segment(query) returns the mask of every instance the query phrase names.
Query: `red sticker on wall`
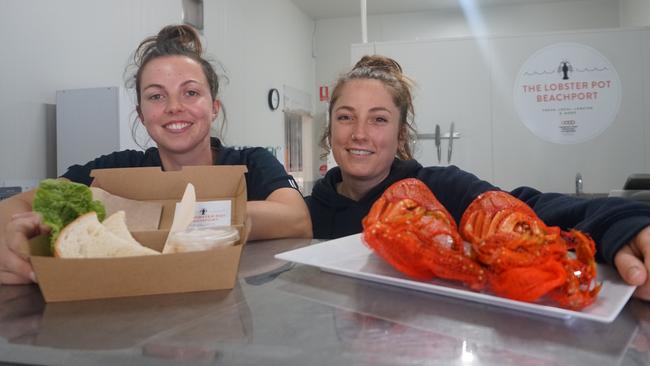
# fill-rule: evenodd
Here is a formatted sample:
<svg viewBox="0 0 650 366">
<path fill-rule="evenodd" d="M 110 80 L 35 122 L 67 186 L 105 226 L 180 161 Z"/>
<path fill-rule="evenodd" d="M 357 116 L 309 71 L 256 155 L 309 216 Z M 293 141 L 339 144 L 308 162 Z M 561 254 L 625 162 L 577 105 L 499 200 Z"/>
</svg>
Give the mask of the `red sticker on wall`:
<svg viewBox="0 0 650 366">
<path fill-rule="evenodd" d="M 328 86 L 320 86 L 319 95 L 320 93 L 320 101 L 328 101 L 329 99 L 329 91 Z"/>
</svg>

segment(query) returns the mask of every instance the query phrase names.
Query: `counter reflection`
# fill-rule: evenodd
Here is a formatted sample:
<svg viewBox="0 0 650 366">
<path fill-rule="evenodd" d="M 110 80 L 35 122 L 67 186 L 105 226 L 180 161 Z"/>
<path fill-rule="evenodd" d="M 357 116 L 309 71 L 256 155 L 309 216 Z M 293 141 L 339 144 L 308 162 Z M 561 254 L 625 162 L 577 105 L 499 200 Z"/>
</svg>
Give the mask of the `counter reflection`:
<svg viewBox="0 0 650 366">
<path fill-rule="evenodd" d="M 233 290 L 109 299 L 54 303 L 45 304 L 37 286 L 3 286 L 0 292 L 0 336 L 9 343 L 28 344 L 60 349 L 81 350 L 99 350 L 142 349 L 142 354 L 149 357 L 180 359 L 212 359 L 217 357 L 219 344 L 232 343 L 244 344 L 250 341 L 252 330 L 250 309 L 238 284 Z"/>
<path fill-rule="evenodd" d="M 23 286 L 2 286 L 0 289 L 0 337 L 4 339 L 7 343 L 22 344 L 33 344 L 38 334 L 41 327 L 41 322 L 45 304 L 42 296 L 37 286 L 33 285 L 25 285 Z"/>
<path fill-rule="evenodd" d="M 611 324 L 606 324 L 583 320 L 565 321 L 472 302 L 334 275 L 312 268 L 299 266 L 279 277 L 285 282 L 277 287 L 283 292 L 332 307 L 335 317 L 336 333 L 341 341 L 341 347 L 349 348 L 378 362 L 383 357 L 405 357 L 416 363 L 431 359 L 452 364 L 492 365 L 562 365 L 571 364 L 614 365 L 621 361 L 637 327 L 634 317 L 626 310 Z"/>
</svg>

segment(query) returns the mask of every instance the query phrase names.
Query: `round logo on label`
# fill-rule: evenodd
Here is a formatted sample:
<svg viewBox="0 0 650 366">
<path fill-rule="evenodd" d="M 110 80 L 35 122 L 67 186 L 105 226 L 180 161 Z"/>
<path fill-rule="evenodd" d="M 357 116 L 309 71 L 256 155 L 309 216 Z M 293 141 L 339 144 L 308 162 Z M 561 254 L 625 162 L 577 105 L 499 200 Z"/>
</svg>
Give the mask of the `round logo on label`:
<svg viewBox="0 0 650 366">
<path fill-rule="evenodd" d="M 621 89 L 620 80 L 614 66 L 600 53 L 591 47 L 575 43 L 560 43 L 548 46 L 536 52 L 520 68 L 514 87 L 514 102 L 519 118 L 531 132 L 540 138 L 553 143 L 570 144 L 585 142 L 598 136 L 614 122 L 619 111 L 621 99 Z"/>
</svg>

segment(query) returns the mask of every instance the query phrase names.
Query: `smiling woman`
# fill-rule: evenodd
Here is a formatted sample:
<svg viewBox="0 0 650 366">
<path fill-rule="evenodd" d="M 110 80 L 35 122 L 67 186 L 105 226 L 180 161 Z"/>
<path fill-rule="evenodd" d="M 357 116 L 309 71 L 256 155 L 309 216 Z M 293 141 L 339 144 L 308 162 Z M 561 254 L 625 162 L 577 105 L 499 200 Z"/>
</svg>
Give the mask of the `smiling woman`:
<svg viewBox="0 0 650 366">
<path fill-rule="evenodd" d="M 219 100 L 211 98 L 209 86 L 198 63 L 190 58 L 175 56 L 166 56 L 151 60 L 141 75 L 141 98 L 138 109 L 139 117 L 152 139 L 156 141 L 163 166 L 168 170 L 177 170 L 186 165 L 210 165 L 213 160 L 210 152 L 209 133 L 211 124 L 219 112 Z"/>
<path fill-rule="evenodd" d="M 400 130 L 399 123 L 400 112 L 392 101 L 392 97 L 380 81 L 369 79 L 349 81 L 341 89 L 341 94 L 347 97 L 338 100 L 334 105 L 332 113 L 331 143 L 333 156 L 341 168 L 343 179 L 338 190 L 353 199 L 360 199 L 367 189 L 376 185 L 386 178 L 389 174 L 391 164 L 398 150 Z M 372 97 L 364 98 L 365 94 Z"/>
<path fill-rule="evenodd" d="M 94 169 L 137 167 L 160 167 L 164 170 L 180 170 L 183 166 L 202 165 L 246 165 L 248 170 L 245 176 L 248 196 L 247 213 L 253 225 L 248 239 L 292 237 L 307 237 L 311 235 L 311 224 L 307 208 L 294 180 L 277 160 L 264 148 L 235 149 L 224 146 L 218 138 L 210 136 L 210 127 L 222 108 L 218 97 L 219 79 L 212 66 L 204 57 L 198 33 L 188 25 L 165 26 L 157 35 L 144 39 L 134 54 L 134 73 L 130 81 L 135 86 L 137 98 L 137 112 L 140 120 L 157 146 L 143 151 L 126 150 L 110 153 L 85 164 L 71 166 L 62 178 L 88 185 L 93 181 L 89 173 Z M 40 217 L 31 212 L 33 195 L 33 190 L 0 202 L 0 283 L 26 283 L 35 279 L 29 262 L 20 254 L 28 239 L 48 229 L 42 225 Z"/>
</svg>

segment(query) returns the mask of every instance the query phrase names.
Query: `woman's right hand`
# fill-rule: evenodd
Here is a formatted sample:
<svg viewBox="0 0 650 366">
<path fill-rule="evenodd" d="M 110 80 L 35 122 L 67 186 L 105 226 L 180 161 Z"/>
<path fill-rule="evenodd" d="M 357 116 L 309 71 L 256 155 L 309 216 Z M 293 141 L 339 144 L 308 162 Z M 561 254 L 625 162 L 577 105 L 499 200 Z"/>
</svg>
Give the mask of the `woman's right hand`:
<svg viewBox="0 0 650 366">
<path fill-rule="evenodd" d="M 49 233 L 50 228 L 42 223 L 42 220 L 39 214 L 35 212 L 26 212 L 13 215 L 10 220 L 5 229 L 4 240 L 0 241 L 0 284 L 26 284 L 37 281 L 29 260 L 29 239 L 41 234 Z"/>
</svg>

